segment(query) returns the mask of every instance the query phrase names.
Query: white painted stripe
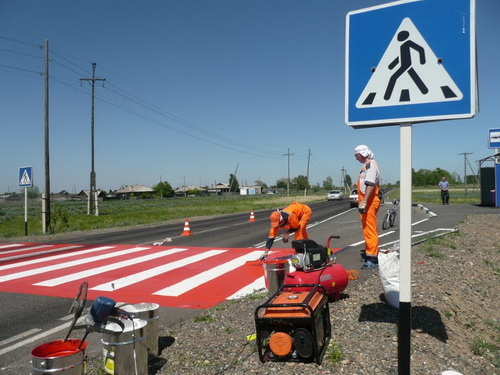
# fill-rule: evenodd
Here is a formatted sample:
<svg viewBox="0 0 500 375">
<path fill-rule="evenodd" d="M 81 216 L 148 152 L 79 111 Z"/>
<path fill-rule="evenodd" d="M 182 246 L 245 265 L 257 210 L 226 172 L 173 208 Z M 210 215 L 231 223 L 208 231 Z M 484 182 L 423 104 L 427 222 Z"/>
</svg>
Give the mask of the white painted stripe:
<svg viewBox="0 0 500 375">
<path fill-rule="evenodd" d="M 262 251 L 254 251 L 247 254 L 215 267 L 186 279 L 178 283 L 153 293 L 154 295 L 171 296 L 178 296 L 202 284 L 212 280 L 243 265 L 250 260 L 255 260 L 258 255 Z"/>
<path fill-rule="evenodd" d="M 86 250 L 82 250 L 77 252 L 67 253 L 56 255 L 48 257 L 34 259 L 15 263 L 3 266 L 0 266 L 0 270 L 2 270 L 21 267 L 34 264 L 41 263 L 49 261 L 62 259 L 75 256 L 109 249 L 114 248 L 111 246 L 103 246 Z M 63 250 L 67 250 L 80 247 L 81 246 L 71 247 L 63 248 Z"/>
<path fill-rule="evenodd" d="M 32 248 L 22 248 L 7 250 L 1 251 L 2 256 L 8 254 L 13 254 L 27 252 L 31 250 L 46 249 L 50 247 L 53 247 L 53 245 L 47 246 L 48 245 L 41 247 L 40 246 Z"/>
<path fill-rule="evenodd" d="M 264 276 L 262 276 L 250 284 L 242 288 L 232 295 L 226 298 L 228 299 L 226 300 L 238 299 L 253 293 L 257 291 L 262 291 L 260 290 L 265 289 L 265 280 Z"/>
<path fill-rule="evenodd" d="M 51 287 L 77 280 L 103 273 L 110 271 L 114 271 L 131 265 L 134 265 L 166 256 L 188 250 L 187 248 L 173 248 L 156 253 L 150 254 L 135 258 L 128 259 L 123 261 L 95 268 L 89 269 L 83 271 L 44 281 L 32 285 Z"/>
<path fill-rule="evenodd" d="M 209 251 L 166 264 L 128 276 L 119 279 L 113 280 L 91 288 L 91 290 L 110 291 L 116 290 L 139 282 L 159 275 L 160 274 L 182 267 L 188 264 L 194 263 L 225 252 L 228 250 L 211 250 Z"/>
<path fill-rule="evenodd" d="M 413 223 L 412 222 L 412 226 L 417 225 L 429 220 L 427 217 L 426 219 L 424 219 L 420 221 Z"/>
<path fill-rule="evenodd" d="M 72 267 L 105 259 L 128 254 L 148 249 L 151 249 L 151 247 L 134 247 L 134 248 L 108 253 L 101 255 L 83 259 L 80 259 L 68 262 L 37 268 L 11 274 L 0 277 L 0 282 L 3 282 L 21 278 L 56 270 Z"/>
<path fill-rule="evenodd" d="M 9 257 L 2 257 L 1 260 L 4 261 L 19 260 L 17 259 L 28 258 L 32 257 L 35 255 L 48 255 L 46 254 L 61 252 L 66 250 L 70 250 L 77 249 L 83 247 L 80 245 L 72 245 L 74 246 L 70 246 L 58 248 L 52 247 L 51 249 L 41 250 L 41 251 L 25 253 L 21 253 L 17 255 L 13 255 Z"/>
<path fill-rule="evenodd" d="M 22 244 L 3 244 L 5 245 L 0 245 L 0 249 L 10 248 L 15 247 L 17 247 L 26 246 Z"/>
<path fill-rule="evenodd" d="M 0 341 L 0 347 L 4 346 L 14 341 L 16 341 L 24 338 L 34 334 L 42 330 L 41 328 L 35 328 L 19 334 L 11 337 L 2 341 Z"/>
<path fill-rule="evenodd" d="M 6 348 L 0 350 L 0 356 L 17 349 L 28 345 L 33 343 L 41 339 L 48 337 L 53 334 L 66 329 L 69 328 L 72 322 L 68 322 L 52 329 L 41 333 L 23 341 L 17 343 Z"/>
<path fill-rule="evenodd" d="M 12 250 L 3 252 L 1 253 L 3 254 L 15 252 L 27 251 L 34 250 L 43 249 L 47 248 L 54 247 L 54 245 L 36 245 L 38 246 L 33 246 L 25 247 L 21 249 Z M 21 246 L 23 245 L 18 245 Z"/>
</svg>

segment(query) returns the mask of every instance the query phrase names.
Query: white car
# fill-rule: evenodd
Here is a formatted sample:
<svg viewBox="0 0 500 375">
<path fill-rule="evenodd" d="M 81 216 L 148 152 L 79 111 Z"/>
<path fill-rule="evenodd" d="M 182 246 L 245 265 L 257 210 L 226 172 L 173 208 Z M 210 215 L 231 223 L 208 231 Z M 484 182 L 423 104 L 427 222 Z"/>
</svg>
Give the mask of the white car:
<svg viewBox="0 0 500 375">
<path fill-rule="evenodd" d="M 350 205 L 351 208 L 359 206 L 358 205 L 358 194 L 357 189 L 353 189 L 351 193 L 348 198 Z"/>
<path fill-rule="evenodd" d="M 327 195 L 327 199 L 328 201 L 335 200 L 343 200 L 343 195 L 341 191 L 339 190 L 331 190 Z"/>
</svg>

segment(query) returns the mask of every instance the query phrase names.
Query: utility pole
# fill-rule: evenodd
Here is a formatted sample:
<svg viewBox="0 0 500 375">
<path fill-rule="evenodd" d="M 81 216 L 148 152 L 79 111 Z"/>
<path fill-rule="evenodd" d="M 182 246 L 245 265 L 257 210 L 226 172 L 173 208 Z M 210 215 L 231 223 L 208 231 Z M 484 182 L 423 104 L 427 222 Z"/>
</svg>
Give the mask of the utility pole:
<svg viewBox="0 0 500 375">
<path fill-rule="evenodd" d="M 341 176 L 340 187 L 342 191 L 343 189 L 345 194 L 346 193 L 345 190 L 345 185 L 344 187 L 345 183 L 344 172 L 344 168 L 342 165 L 341 172 Z"/>
<path fill-rule="evenodd" d="M 468 160 L 467 159 L 467 155 L 471 154 L 473 153 L 469 153 L 465 152 L 464 153 L 460 153 L 457 155 L 464 155 L 464 181 L 465 191 L 465 195 L 467 195 L 467 174 L 466 169 Z"/>
<path fill-rule="evenodd" d="M 307 190 L 309 183 L 309 169 L 311 153 L 311 149 L 309 149 L 308 152 L 307 173 L 306 171 L 306 186 L 304 192 L 304 196 L 308 195 L 307 194 Z"/>
<path fill-rule="evenodd" d="M 287 153 L 282 155 L 288 157 L 288 170 L 287 187 L 287 197 L 289 197 L 289 193 L 290 177 L 290 156 L 293 156 L 294 154 L 290 152 L 289 148 L 287 148 Z"/>
<path fill-rule="evenodd" d="M 342 188 L 343 188 L 346 195 L 350 194 L 351 188 L 347 183 L 346 177 L 347 173 L 347 171 L 342 165 L 341 173 L 342 171 L 342 177 L 343 183 Z"/>
<path fill-rule="evenodd" d="M 96 191 L 96 177 L 94 161 L 94 103 L 95 81 L 105 81 L 105 79 L 99 78 L 95 78 L 96 63 L 92 63 L 92 78 L 83 78 L 79 81 L 91 81 L 91 144 L 91 161 L 90 184 L 88 214 L 90 215 L 94 214 L 94 199 L 96 198 L 94 195 Z"/>
<path fill-rule="evenodd" d="M 45 234 L 49 233 L 51 220 L 50 185 L 49 140 L 49 49 L 48 47 L 49 43 L 46 39 L 44 44 L 45 60 L 45 78 L 45 99 L 44 135 L 45 163 L 45 190 L 42 201 L 42 229 Z"/>
</svg>

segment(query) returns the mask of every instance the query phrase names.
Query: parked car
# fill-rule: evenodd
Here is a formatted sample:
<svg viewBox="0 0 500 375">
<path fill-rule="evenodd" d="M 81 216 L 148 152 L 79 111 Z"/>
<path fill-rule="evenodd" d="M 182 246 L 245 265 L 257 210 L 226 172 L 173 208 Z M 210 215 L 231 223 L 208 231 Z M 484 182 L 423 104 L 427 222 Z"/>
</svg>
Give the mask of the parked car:
<svg viewBox="0 0 500 375">
<path fill-rule="evenodd" d="M 348 198 L 350 205 L 351 208 L 359 206 L 358 205 L 358 194 L 357 189 L 353 189 L 351 192 L 351 193 Z"/>
<path fill-rule="evenodd" d="M 331 190 L 327 195 L 327 199 L 328 201 L 335 200 L 343 200 L 343 193 L 339 190 Z"/>
</svg>

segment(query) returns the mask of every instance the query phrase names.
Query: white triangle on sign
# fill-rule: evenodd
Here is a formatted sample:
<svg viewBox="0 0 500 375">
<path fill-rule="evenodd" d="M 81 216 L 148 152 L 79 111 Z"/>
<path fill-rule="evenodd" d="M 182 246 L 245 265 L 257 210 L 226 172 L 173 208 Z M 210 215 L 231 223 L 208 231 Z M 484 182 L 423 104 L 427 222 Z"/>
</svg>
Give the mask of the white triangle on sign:
<svg viewBox="0 0 500 375">
<path fill-rule="evenodd" d="M 24 170 L 20 183 L 22 185 L 27 185 L 31 184 L 30 176 L 29 175 L 27 171 L 28 170 Z"/>
<path fill-rule="evenodd" d="M 381 107 L 403 105 L 430 103 L 461 100 L 464 96 L 447 72 L 442 63 L 437 57 L 409 18 L 404 18 L 374 72 L 356 103 L 356 108 Z"/>
</svg>

